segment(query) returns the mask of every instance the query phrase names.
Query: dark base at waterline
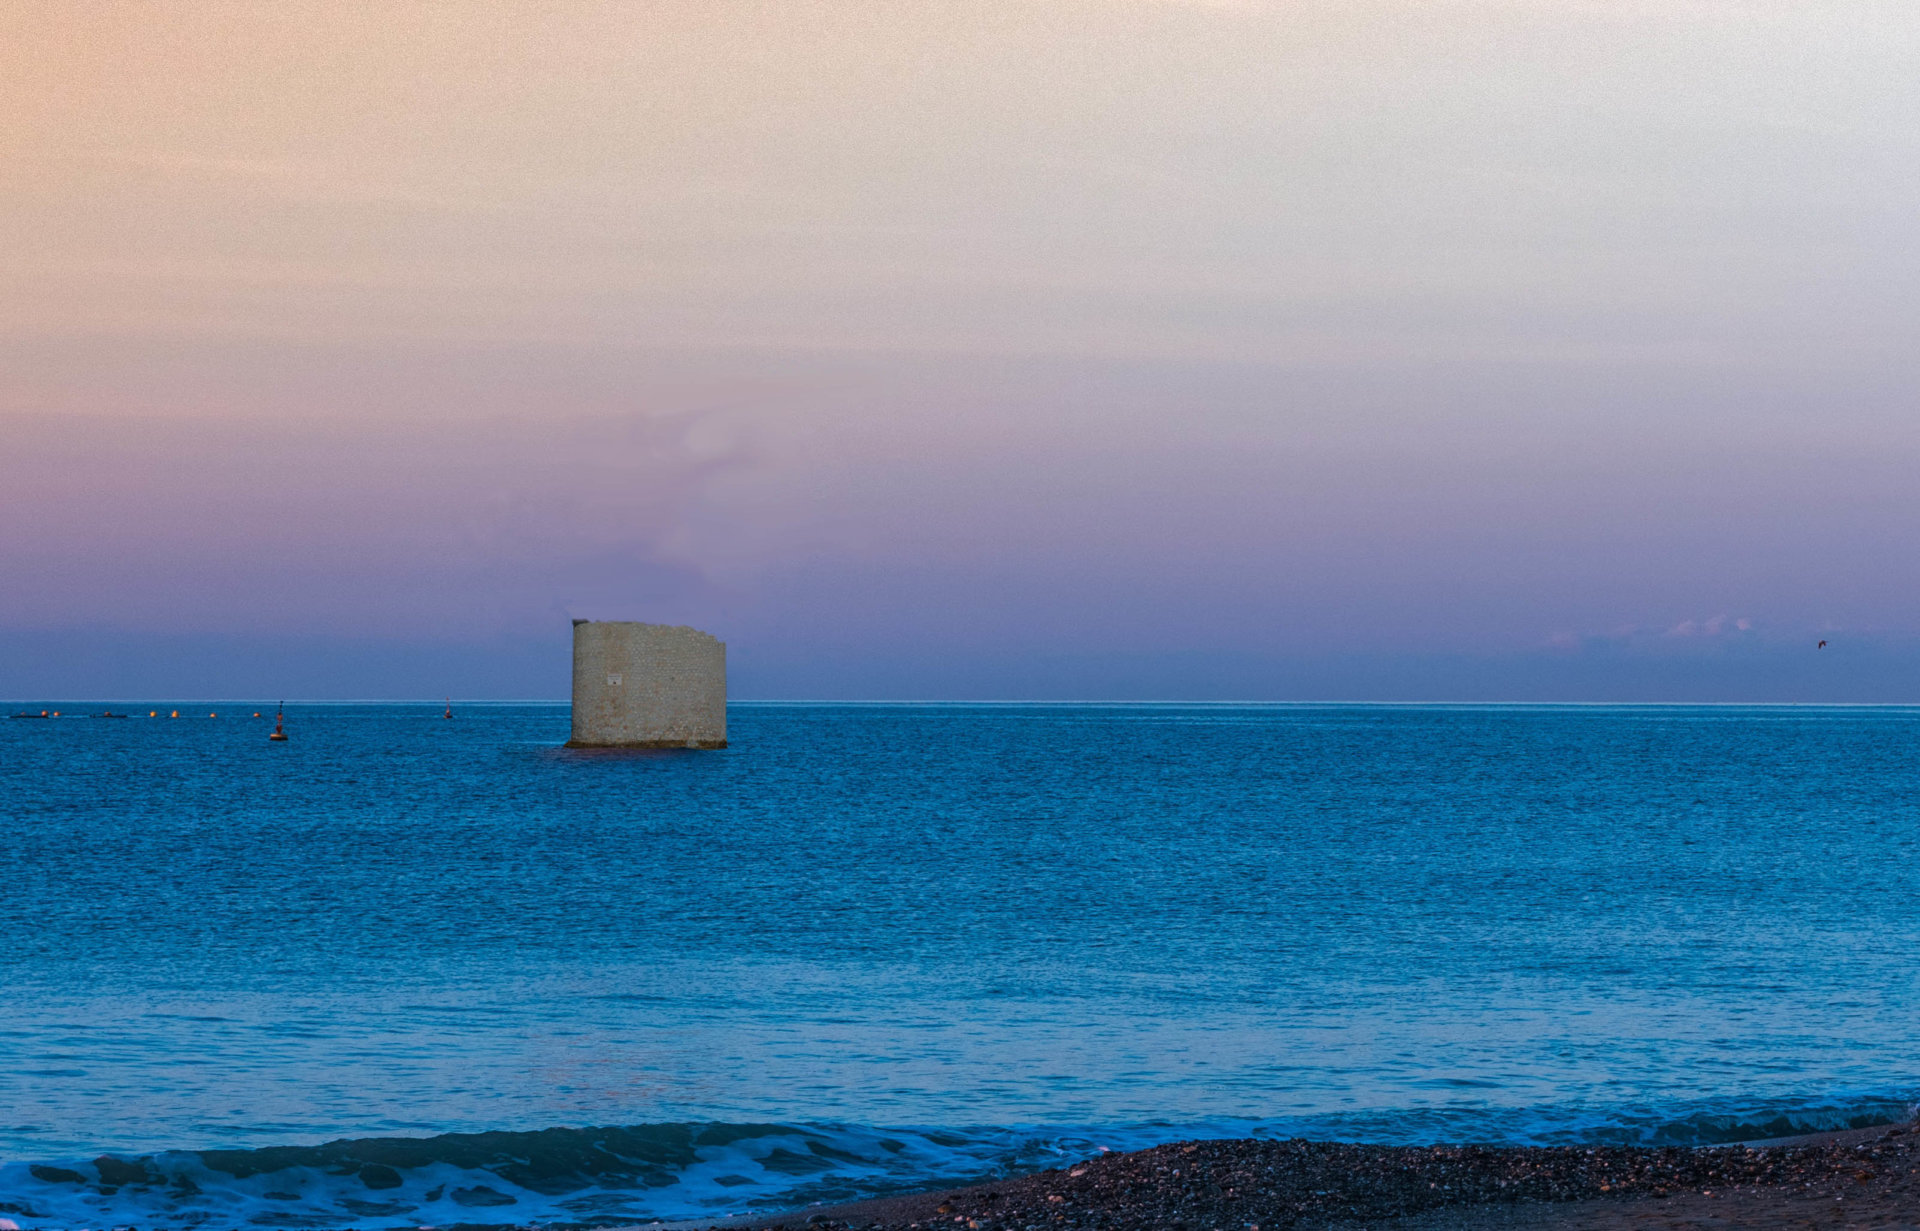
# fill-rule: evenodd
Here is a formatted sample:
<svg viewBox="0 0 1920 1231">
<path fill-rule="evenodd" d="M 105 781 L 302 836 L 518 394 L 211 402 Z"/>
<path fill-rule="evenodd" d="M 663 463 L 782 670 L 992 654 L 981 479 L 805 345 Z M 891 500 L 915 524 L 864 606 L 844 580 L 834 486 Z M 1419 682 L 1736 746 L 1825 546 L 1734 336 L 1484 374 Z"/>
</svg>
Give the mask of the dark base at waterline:
<svg viewBox="0 0 1920 1231">
<path fill-rule="evenodd" d="M 722 750 L 728 747 L 727 741 L 694 740 L 676 741 L 665 740 L 615 743 L 589 743 L 571 739 L 562 746 L 567 749 L 586 750 L 665 750 L 680 749 L 703 750 Z"/>
<path fill-rule="evenodd" d="M 1283 1228 L 1395 1228 L 1401 1231 L 1626 1231 L 1644 1228 L 1920 1228 L 1920 1132 L 1909 1125 L 1848 1131 L 1783 1142 L 1711 1147 L 1386 1147 L 1300 1141 L 1242 1140 L 1193 1142 L 1095 1158 L 1068 1168 L 961 1189 L 732 1220 L 731 1228 L 868 1228 L 878 1231 L 1059 1231 L 1069 1228 L 1128 1231 L 1273 1231 Z"/>
</svg>

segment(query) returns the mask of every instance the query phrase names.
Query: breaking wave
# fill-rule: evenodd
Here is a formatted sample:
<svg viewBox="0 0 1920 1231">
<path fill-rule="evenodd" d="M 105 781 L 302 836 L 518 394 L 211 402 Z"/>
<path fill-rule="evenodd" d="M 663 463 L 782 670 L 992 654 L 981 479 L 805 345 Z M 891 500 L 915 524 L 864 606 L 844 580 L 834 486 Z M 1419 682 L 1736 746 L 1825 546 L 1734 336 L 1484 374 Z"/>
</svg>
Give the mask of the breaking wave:
<svg viewBox="0 0 1920 1231">
<path fill-rule="evenodd" d="M 1092 1147 L 1083 1141 L 1005 1131 L 891 1132 L 848 1126 L 665 1123 L 619 1127 L 374 1138 L 245 1150 L 170 1151 L 134 1157 L 107 1155 L 85 1162 L 0 1164 L 0 1211 L 19 1227 L 306 1228 L 506 1223 L 610 1224 L 658 1219 L 688 1219 L 852 1199 L 1039 1168 Z"/>
<path fill-rule="evenodd" d="M 965 1184 L 1064 1164 L 1097 1153 L 1204 1137 L 1301 1136 L 1400 1143 L 1471 1140 L 1526 1144 L 1589 1142 L 1692 1145 L 1758 1140 L 1910 1119 L 1915 1108 L 1903 1098 L 1875 1098 L 1771 1107 L 1706 1107 L 1677 1118 L 1434 1109 L 1430 1112 L 1285 1121 L 1217 1120 L 1108 1128 L 895 1130 L 836 1124 L 673 1123 L 341 1140 L 321 1145 L 103 1155 L 90 1160 L 0 1163 L 0 1231 L 129 1226 L 175 1231 L 218 1231 L 225 1228 L 409 1228 L 485 1224 L 607 1225 L 658 1220 L 698 1220 Z"/>
</svg>

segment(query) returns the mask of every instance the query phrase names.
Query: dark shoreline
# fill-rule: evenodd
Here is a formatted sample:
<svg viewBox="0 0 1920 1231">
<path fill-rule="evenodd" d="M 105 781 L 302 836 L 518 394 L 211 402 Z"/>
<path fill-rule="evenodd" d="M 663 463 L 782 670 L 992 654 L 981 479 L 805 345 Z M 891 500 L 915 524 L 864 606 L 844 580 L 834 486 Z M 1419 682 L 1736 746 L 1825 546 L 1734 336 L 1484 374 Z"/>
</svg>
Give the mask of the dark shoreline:
<svg viewBox="0 0 1920 1231">
<path fill-rule="evenodd" d="M 970 1187 L 719 1221 L 674 1223 L 674 1227 L 873 1229 L 877 1231 L 1049 1231 L 1077 1228 L 1105 1231 L 1273 1231 L 1283 1228 L 1387 1226 L 1448 1231 L 1536 1228 L 1745 1227 L 1920 1227 L 1920 1125 L 1904 1124 L 1747 1145 L 1692 1147 L 1397 1147 L 1255 1139 L 1177 1143 L 1131 1153 L 1104 1155 L 1060 1169 Z"/>
</svg>

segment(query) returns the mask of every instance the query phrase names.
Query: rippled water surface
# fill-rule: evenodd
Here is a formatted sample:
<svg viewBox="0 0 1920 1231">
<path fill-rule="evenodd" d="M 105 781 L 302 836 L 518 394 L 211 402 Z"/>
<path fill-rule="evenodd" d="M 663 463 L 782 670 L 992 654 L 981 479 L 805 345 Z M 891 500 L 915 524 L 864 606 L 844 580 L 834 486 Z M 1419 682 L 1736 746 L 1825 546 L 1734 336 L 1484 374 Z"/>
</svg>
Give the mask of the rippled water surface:
<svg viewBox="0 0 1920 1231">
<path fill-rule="evenodd" d="M 1899 1114 L 1920 1086 L 1919 711 L 1899 709 L 735 705 L 724 753 L 567 754 L 565 707 L 332 706 L 290 708 L 288 744 L 270 744 L 251 707 L 167 705 L 183 717 L 0 721 L 0 1211 L 25 1227 L 123 1215 L 144 1225 L 461 1221 L 716 1212 L 958 1178 L 1194 1132 L 1265 1132 L 1392 1140 L 1711 1139 Z M 568 1126 L 630 1126 L 667 1144 L 606 1146 L 628 1171 L 556 1163 L 545 1179 L 460 1151 L 392 1163 L 361 1155 L 215 1167 L 199 1151 Z M 136 1167 L 113 1184 L 92 1160 L 106 1152 Z M 500 1149 L 524 1159 L 562 1140 L 549 1134 Z"/>
</svg>

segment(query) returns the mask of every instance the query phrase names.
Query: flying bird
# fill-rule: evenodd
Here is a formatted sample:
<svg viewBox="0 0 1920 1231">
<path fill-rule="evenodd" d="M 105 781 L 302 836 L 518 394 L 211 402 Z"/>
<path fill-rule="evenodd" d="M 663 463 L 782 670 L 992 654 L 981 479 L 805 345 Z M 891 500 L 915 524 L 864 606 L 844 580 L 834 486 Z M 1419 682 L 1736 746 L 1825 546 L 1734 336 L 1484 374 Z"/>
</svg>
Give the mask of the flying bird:
<svg viewBox="0 0 1920 1231">
<path fill-rule="evenodd" d="M 1817 649 L 1825 649 L 1829 643 L 1824 639 L 1818 641 Z"/>
</svg>

